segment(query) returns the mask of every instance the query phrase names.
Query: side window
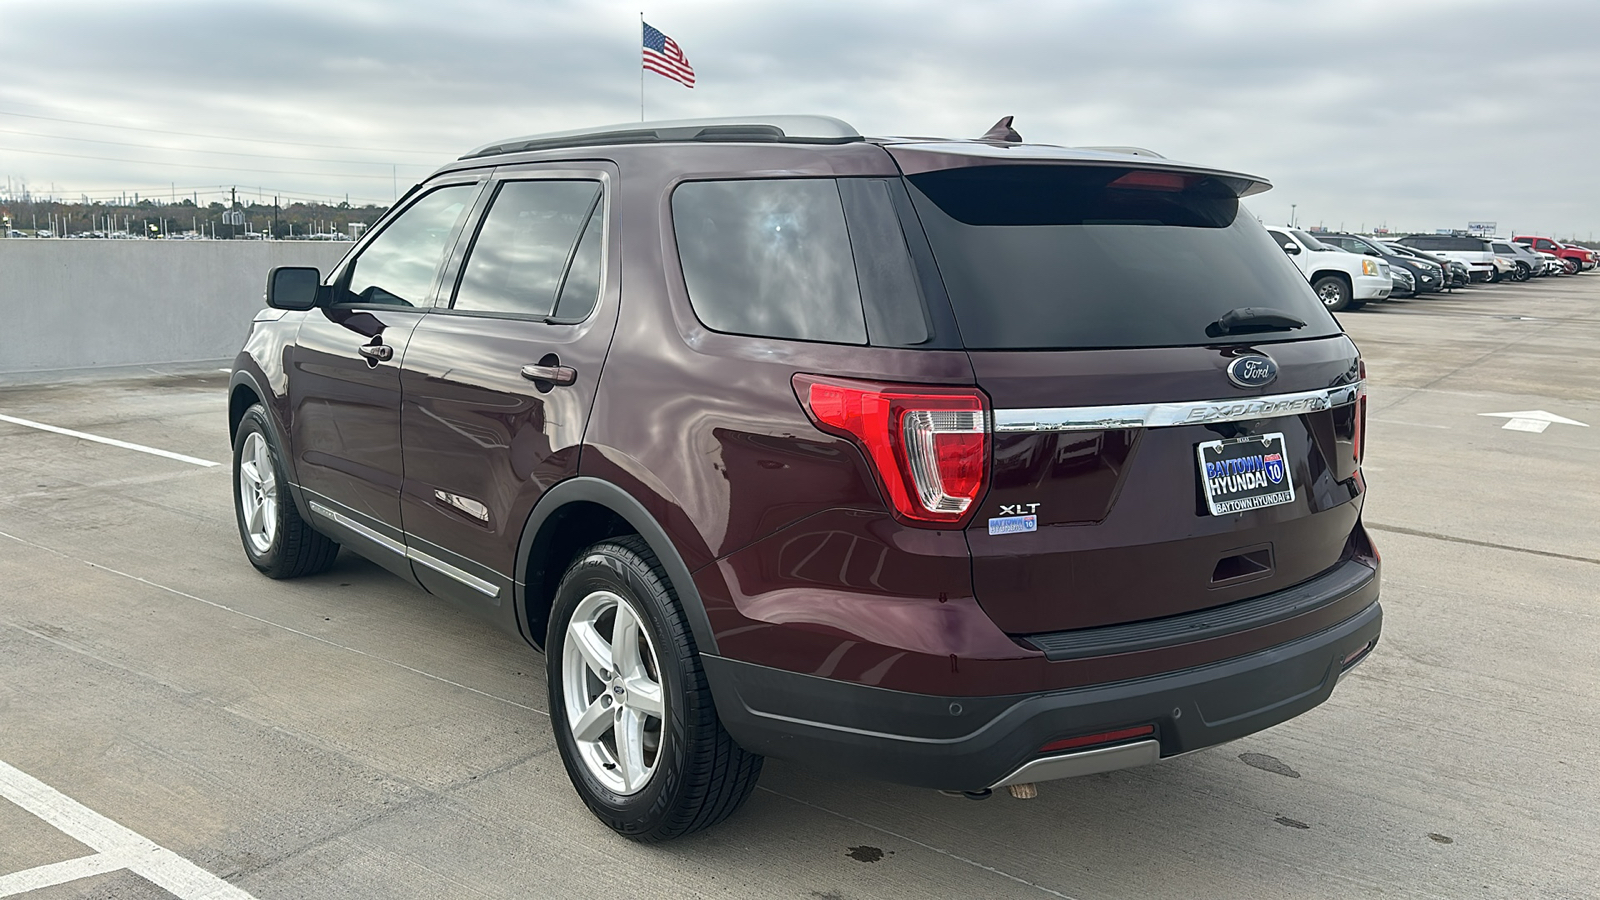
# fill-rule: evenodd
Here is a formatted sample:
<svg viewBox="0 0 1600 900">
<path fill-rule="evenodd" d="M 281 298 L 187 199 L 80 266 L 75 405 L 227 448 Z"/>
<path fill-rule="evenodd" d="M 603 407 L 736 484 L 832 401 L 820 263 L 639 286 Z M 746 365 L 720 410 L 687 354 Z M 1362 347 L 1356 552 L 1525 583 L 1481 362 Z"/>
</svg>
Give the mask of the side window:
<svg viewBox="0 0 1600 900">
<path fill-rule="evenodd" d="M 1555 250 L 1553 242 L 1545 239 L 1537 239 L 1535 246 L 1540 250 L 1551 251 Z"/>
<path fill-rule="evenodd" d="M 428 305 L 435 279 L 447 249 L 447 242 L 467 210 L 478 188 L 476 183 L 439 188 L 424 196 L 393 220 L 362 252 L 350 269 L 347 288 L 340 303 L 375 303 L 405 306 Z"/>
<path fill-rule="evenodd" d="M 455 310 L 582 318 L 593 306 L 598 295 L 601 236 L 601 184 L 591 180 L 545 180 L 541 181 L 509 181 L 501 184 L 470 250 L 452 306 Z"/>
<path fill-rule="evenodd" d="M 736 334 L 864 345 L 868 334 L 839 188 L 831 179 L 772 179 L 768 180 L 687 182 L 677 187 L 672 197 L 674 228 L 690 302 L 698 318 L 711 330 Z"/>
<path fill-rule="evenodd" d="M 597 201 L 575 251 L 572 262 L 558 297 L 554 313 L 554 318 L 576 322 L 586 318 L 597 302 L 600 289 L 603 258 L 604 223 L 603 204 Z"/>
</svg>

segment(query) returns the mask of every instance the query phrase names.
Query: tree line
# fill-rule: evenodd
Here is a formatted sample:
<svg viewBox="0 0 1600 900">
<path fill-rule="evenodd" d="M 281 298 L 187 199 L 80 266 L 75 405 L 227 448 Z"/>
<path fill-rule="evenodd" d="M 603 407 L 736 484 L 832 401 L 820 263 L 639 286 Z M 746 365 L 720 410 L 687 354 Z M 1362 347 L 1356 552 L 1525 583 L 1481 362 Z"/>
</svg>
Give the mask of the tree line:
<svg viewBox="0 0 1600 900">
<path fill-rule="evenodd" d="M 66 202 L 58 200 L 20 199 L 15 197 L 0 203 L 0 217 L 6 217 L 9 236 L 69 236 L 122 234 L 154 238 L 176 238 L 186 236 L 216 237 L 220 239 L 270 235 L 283 239 L 308 237 L 313 235 L 354 237 L 377 221 L 389 207 L 385 206 L 294 202 L 281 205 L 241 200 L 235 208 L 243 222 L 233 223 L 227 203 L 197 204 L 188 197 L 176 203 L 163 203 L 144 198 L 135 203 L 93 202 Z"/>
</svg>

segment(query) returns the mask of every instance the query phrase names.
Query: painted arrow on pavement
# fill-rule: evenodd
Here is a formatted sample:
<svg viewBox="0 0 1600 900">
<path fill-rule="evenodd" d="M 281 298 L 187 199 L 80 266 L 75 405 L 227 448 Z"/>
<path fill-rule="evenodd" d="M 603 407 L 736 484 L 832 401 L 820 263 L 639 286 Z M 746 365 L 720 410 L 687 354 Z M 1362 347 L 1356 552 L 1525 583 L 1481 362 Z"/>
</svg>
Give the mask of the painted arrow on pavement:
<svg viewBox="0 0 1600 900">
<path fill-rule="evenodd" d="M 1587 424 L 1542 410 L 1478 414 L 1481 416 L 1505 418 L 1509 420 L 1502 426 L 1503 429 L 1537 433 L 1542 433 L 1552 424 L 1560 424 L 1584 427 L 1589 427 Z"/>
</svg>

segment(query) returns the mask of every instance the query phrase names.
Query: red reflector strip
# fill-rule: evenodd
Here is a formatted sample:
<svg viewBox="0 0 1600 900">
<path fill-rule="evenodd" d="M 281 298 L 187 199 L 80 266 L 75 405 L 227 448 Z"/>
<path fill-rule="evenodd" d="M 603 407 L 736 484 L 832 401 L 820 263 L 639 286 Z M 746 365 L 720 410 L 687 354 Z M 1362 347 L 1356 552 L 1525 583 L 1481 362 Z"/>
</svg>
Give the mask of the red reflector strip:
<svg viewBox="0 0 1600 900">
<path fill-rule="evenodd" d="M 1341 668 L 1348 668 L 1351 664 L 1359 659 L 1371 650 L 1374 645 L 1375 641 L 1369 641 L 1356 650 L 1347 655 L 1342 662 Z"/>
<path fill-rule="evenodd" d="M 1053 741 L 1040 748 L 1040 753 L 1049 753 L 1124 740 L 1132 738 L 1153 735 L 1155 730 L 1153 724 L 1138 727 Z"/>
</svg>

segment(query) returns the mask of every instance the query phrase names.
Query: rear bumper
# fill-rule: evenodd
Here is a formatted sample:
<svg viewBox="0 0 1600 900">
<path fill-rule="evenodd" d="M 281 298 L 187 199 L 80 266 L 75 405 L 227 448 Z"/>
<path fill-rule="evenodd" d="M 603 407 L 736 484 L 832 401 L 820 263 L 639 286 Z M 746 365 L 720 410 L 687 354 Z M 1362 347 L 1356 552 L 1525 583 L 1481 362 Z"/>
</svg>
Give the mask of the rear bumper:
<svg viewBox="0 0 1600 900">
<path fill-rule="evenodd" d="M 1019 781 L 1064 777 L 1136 765 L 1224 743 L 1281 723 L 1326 701 L 1344 671 L 1360 661 L 1380 636 L 1382 615 L 1375 577 L 1370 586 L 1372 601 L 1358 613 L 1327 629 L 1268 649 L 1216 663 L 1140 679 L 1046 693 L 988 697 L 945 697 L 888 690 L 781 670 L 715 656 L 702 656 L 724 726 L 747 750 L 814 765 L 853 776 L 945 790 L 976 790 Z M 1113 747 L 1095 747 L 1071 754 L 1040 755 L 1039 748 L 1057 739 L 1153 725 L 1154 737 Z"/>
</svg>

